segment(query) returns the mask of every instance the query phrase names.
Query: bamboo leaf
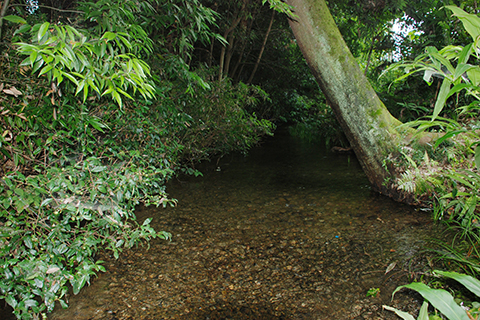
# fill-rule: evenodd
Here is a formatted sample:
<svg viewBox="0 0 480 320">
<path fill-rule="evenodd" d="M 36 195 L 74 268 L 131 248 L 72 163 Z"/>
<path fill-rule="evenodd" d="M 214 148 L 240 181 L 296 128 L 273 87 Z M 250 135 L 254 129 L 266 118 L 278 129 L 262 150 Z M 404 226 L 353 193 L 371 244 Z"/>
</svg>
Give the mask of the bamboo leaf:
<svg viewBox="0 0 480 320">
<path fill-rule="evenodd" d="M 27 24 L 26 20 L 18 16 L 12 15 L 6 15 L 8 16 L 4 16 L 3 19 L 14 23 L 25 24 Z"/>
<path fill-rule="evenodd" d="M 110 41 L 116 38 L 118 36 L 115 33 L 111 32 L 105 32 L 105 34 L 100 38 L 103 39 L 107 39 L 107 41 Z"/>
<path fill-rule="evenodd" d="M 62 75 L 69 79 L 71 81 L 78 87 L 79 84 L 77 80 L 70 74 L 66 72 L 62 72 Z"/>
<path fill-rule="evenodd" d="M 123 90 L 119 88 L 116 88 L 117 91 L 128 98 L 133 100 L 133 97 L 129 94 Z"/>
<path fill-rule="evenodd" d="M 454 94 L 466 88 L 472 87 L 472 85 L 467 83 L 460 83 L 451 88 L 447 95 L 447 99 L 453 95 Z"/>
<path fill-rule="evenodd" d="M 435 47 L 430 46 L 426 48 L 426 50 L 432 62 L 440 71 L 442 66 L 446 67 L 448 71 L 452 74 L 454 74 L 455 70 L 449 60 L 442 56 Z"/>
<path fill-rule="evenodd" d="M 33 65 L 35 62 L 37 58 L 38 54 L 38 52 L 36 51 L 32 51 L 29 58 L 30 58 L 30 63 L 33 67 Z"/>
</svg>

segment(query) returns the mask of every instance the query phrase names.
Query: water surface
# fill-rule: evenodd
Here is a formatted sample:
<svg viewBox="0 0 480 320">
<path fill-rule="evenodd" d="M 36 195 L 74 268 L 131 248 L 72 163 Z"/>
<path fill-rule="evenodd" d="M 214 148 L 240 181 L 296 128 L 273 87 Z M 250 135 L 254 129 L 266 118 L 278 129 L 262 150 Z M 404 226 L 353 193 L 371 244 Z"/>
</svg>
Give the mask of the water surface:
<svg viewBox="0 0 480 320">
<path fill-rule="evenodd" d="M 425 214 L 374 193 L 354 156 L 334 154 L 320 146 L 305 143 L 280 132 L 276 137 L 268 139 L 262 146 L 252 149 L 248 156 L 232 155 L 199 166 L 205 177 L 181 177 L 171 182 L 167 189 L 171 197 L 180 200 L 175 208 L 138 208 L 139 220 L 152 216 L 155 229 L 172 232 L 172 242 L 156 239 L 150 243 L 150 248 L 140 248 L 124 252 L 117 261 L 105 254 L 107 272 L 103 274 L 77 296 L 71 297 L 69 310 L 56 310 L 51 319 L 395 319 L 394 315 L 381 309 L 382 302 L 397 306 L 405 311 L 417 309 L 416 297 L 401 292 L 392 303 L 390 293 L 397 285 L 407 283 L 425 264 L 424 254 L 420 255 L 434 227 Z M 380 288 L 380 294 L 374 298 L 365 296 L 369 288 Z M 394 268 L 385 275 L 388 265 Z"/>
</svg>

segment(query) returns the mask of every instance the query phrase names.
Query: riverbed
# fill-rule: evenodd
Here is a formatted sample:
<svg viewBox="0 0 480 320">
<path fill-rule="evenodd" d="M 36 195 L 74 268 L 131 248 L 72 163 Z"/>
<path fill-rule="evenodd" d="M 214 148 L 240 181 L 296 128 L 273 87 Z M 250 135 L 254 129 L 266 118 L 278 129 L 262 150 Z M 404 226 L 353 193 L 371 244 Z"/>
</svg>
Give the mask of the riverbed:
<svg viewBox="0 0 480 320">
<path fill-rule="evenodd" d="M 48 317 L 54 319 L 335 319 L 399 319 L 390 312 L 382 310 L 382 303 L 413 312 L 419 308 L 421 301 L 413 292 L 399 292 L 391 302 L 391 293 L 398 285 L 405 284 L 418 277 L 433 263 L 425 251 L 432 236 L 439 233 L 428 213 L 396 202 L 372 192 L 367 179 L 354 155 L 333 153 L 321 145 L 307 144 L 281 131 L 247 155 L 235 154 L 226 156 L 219 160 L 200 164 L 197 168 L 204 173 L 203 177 L 181 176 L 170 182 L 167 189 L 171 198 L 179 199 L 177 206 L 171 208 L 139 207 L 137 213 L 139 221 L 153 216 L 152 226 L 172 233 L 172 241 L 156 239 L 146 246 L 124 251 L 117 261 L 106 252 L 100 255 L 107 270 L 92 281 L 91 285 L 69 299 L 70 309 L 58 309 Z M 370 289 L 379 292 L 374 296 L 366 297 Z"/>
</svg>

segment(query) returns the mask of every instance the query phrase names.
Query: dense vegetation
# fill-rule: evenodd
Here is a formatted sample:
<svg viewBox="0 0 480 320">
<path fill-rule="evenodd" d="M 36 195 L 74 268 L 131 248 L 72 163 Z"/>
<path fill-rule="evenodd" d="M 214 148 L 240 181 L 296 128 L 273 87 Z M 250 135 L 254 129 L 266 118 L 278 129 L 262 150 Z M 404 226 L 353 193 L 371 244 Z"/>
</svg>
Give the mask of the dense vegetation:
<svg viewBox="0 0 480 320">
<path fill-rule="evenodd" d="M 117 258 L 122 250 L 158 237 L 168 240 L 169 232 L 155 231 L 149 226 L 150 220 L 137 222 L 134 211 L 138 204 L 171 205 L 177 200 L 168 198 L 164 184 L 176 173 L 200 174 L 193 167 L 199 161 L 234 151 L 245 152 L 264 135 L 272 134 L 276 124 L 289 123 L 293 134 L 330 145 L 349 146 L 328 103 L 311 74 L 284 17 L 259 0 L 243 1 L 178 0 L 136 1 L 129 0 L 64 2 L 53 0 L 40 3 L 4 0 L 0 12 L 0 152 L 0 293 L 19 318 L 28 319 L 44 315 L 58 303 L 66 307 L 65 295 L 70 285 L 76 294 L 96 272 L 103 270 L 102 262 L 94 259 L 97 250 L 110 250 Z M 448 245 L 440 253 L 471 273 L 478 272 L 479 206 L 478 146 L 478 32 L 480 24 L 475 16 L 453 10 L 463 23 L 459 23 L 443 7 L 450 4 L 461 5 L 466 12 L 477 13 L 476 1 L 425 1 L 414 5 L 408 1 L 344 1 L 330 1 L 329 6 L 347 43 L 376 90 L 392 114 L 418 128 L 419 133 L 432 132 L 435 140 L 398 150 L 404 157 L 384 160 L 398 164 L 399 185 L 407 192 L 417 193 L 419 200 L 433 199 L 435 217 L 460 230 L 460 240 Z M 393 33 L 393 22 L 412 27 L 407 33 Z M 271 1 L 284 10 L 281 2 Z"/>
<path fill-rule="evenodd" d="M 117 258 L 122 250 L 156 237 L 169 238 L 169 233 L 154 231 L 149 225 L 150 219 L 137 223 L 133 209 L 140 203 L 166 206 L 175 202 L 167 197 L 164 183 L 178 171 L 199 174 L 187 164 L 234 150 L 245 151 L 274 128 L 271 122 L 257 118 L 249 109 L 267 96 L 260 88 L 213 77 L 215 71 L 192 61 L 195 43 L 225 42 L 222 37 L 211 31 L 218 15 L 195 1 L 100 1 L 75 3 L 75 8 L 35 8 L 30 1 L 26 12 L 21 3 L 11 4 L 3 20 L 1 68 L 2 75 L 0 157 L 1 165 L 0 204 L 1 295 L 12 308 L 18 318 L 29 319 L 52 310 L 56 302 L 66 306 L 65 295 L 70 284 L 76 294 L 97 271 L 103 270 L 102 261 L 93 259 L 98 249 L 111 250 Z"/>
</svg>

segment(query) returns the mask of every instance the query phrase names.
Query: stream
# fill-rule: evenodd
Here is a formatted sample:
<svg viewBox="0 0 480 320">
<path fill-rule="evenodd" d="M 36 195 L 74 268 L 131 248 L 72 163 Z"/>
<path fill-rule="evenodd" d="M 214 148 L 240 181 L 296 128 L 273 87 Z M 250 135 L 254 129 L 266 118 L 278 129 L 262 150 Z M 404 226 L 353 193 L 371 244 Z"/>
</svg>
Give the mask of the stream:
<svg viewBox="0 0 480 320">
<path fill-rule="evenodd" d="M 76 296 L 70 296 L 68 310 L 57 309 L 48 319 L 315 319 L 398 319 L 393 313 L 382 310 L 383 303 L 406 311 L 417 312 L 422 301 L 414 292 L 400 291 L 391 301 L 391 293 L 399 285 L 408 283 L 420 272 L 428 270 L 428 257 L 423 250 L 438 231 L 429 214 L 395 202 L 373 192 L 357 160 L 353 155 L 335 154 L 321 146 L 305 143 L 283 132 L 279 132 L 245 156 L 240 154 L 229 155 L 218 161 L 202 163 L 199 167 L 204 177 L 182 176 L 170 182 L 167 189 L 171 198 L 179 199 L 178 206 L 169 208 L 141 207 L 136 211 L 139 221 L 152 216 L 155 230 L 172 232 L 172 241 L 156 239 L 146 246 L 124 251 L 116 261 L 108 252 L 99 254 L 107 270 L 96 278 Z M 380 289 L 375 297 L 366 297 L 370 288 Z"/>
</svg>

